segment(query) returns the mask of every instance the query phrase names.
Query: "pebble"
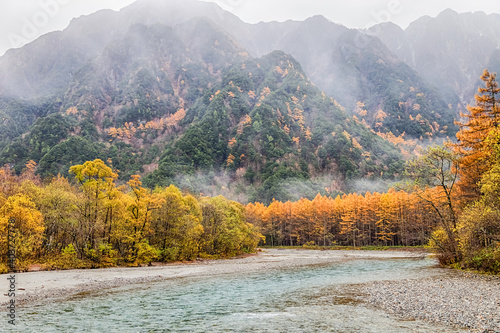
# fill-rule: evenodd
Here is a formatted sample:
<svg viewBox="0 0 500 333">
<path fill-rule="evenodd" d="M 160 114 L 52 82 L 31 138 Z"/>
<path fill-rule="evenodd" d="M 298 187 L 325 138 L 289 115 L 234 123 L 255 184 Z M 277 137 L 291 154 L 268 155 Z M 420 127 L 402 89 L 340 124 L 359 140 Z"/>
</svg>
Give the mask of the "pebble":
<svg viewBox="0 0 500 333">
<path fill-rule="evenodd" d="M 445 276 L 372 283 L 362 286 L 361 291 L 367 295 L 367 302 L 377 307 L 406 318 L 413 318 L 431 322 L 467 328 L 476 332 L 500 332 L 500 277 L 479 275 L 469 273 L 457 272 L 449 276 Z"/>
</svg>

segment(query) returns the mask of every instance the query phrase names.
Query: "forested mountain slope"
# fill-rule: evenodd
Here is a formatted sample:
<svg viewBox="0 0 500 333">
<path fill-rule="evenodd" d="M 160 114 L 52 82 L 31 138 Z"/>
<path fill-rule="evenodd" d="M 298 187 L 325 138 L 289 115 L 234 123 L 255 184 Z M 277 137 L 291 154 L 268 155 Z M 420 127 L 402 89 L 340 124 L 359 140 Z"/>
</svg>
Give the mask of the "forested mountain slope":
<svg viewBox="0 0 500 333">
<path fill-rule="evenodd" d="M 419 141 L 455 135 L 456 105 L 447 101 L 440 90 L 421 77 L 417 66 L 411 63 L 388 42 L 390 33 L 376 37 L 332 23 L 320 16 L 301 22 L 247 24 L 213 4 L 197 1 L 165 1 L 141 0 L 118 12 L 106 10 L 76 19 L 63 31 L 48 34 L 19 49 L 8 51 L 0 60 L 0 164 L 11 164 L 19 173 L 30 159 L 38 164 L 37 172 L 45 177 L 58 174 L 67 175 L 69 166 L 98 158 L 109 161 L 119 171 L 122 182 L 134 174 L 145 176 L 145 184 L 151 187 L 173 183 L 195 192 L 222 193 L 244 201 L 255 200 L 269 201 L 352 190 L 356 179 L 391 181 L 401 174 L 404 155 L 409 155 Z M 392 27 L 404 44 L 408 38 L 405 34 Z"/>
</svg>

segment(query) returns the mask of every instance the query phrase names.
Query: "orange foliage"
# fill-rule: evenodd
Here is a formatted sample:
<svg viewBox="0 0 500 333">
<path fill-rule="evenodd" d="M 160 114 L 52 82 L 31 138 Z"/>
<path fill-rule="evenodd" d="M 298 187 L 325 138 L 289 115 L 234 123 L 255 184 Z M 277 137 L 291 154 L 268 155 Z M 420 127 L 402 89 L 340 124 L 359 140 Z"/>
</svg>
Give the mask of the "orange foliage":
<svg viewBox="0 0 500 333">
<path fill-rule="evenodd" d="M 71 107 L 67 109 L 66 114 L 68 115 L 72 114 L 70 115 L 74 115 L 78 114 L 78 111 L 76 107 Z"/>
<path fill-rule="evenodd" d="M 180 108 L 177 112 L 168 116 L 156 120 L 150 121 L 145 124 L 140 124 L 140 126 L 136 128 L 131 122 L 125 123 L 123 127 L 119 128 L 112 127 L 107 129 L 108 135 L 114 138 L 121 140 L 125 139 L 130 140 L 135 137 L 136 131 L 144 132 L 150 130 L 162 131 L 166 128 L 171 127 L 178 125 L 181 120 L 185 118 L 186 112 L 184 108 Z"/>
<path fill-rule="evenodd" d="M 496 80 L 496 74 L 489 73 L 486 69 L 481 76 L 486 87 L 479 87 L 478 92 L 475 96 L 476 106 L 467 106 L 468 113 L 460 113 L 463 121 L 455 123 L 461 127 L 457 134 L 458 144 L 453 146 L 456 153 L 460 154 L 460 180 L 458 184 L 465 197 L 466 201 L 472 200 L 479 197 L 479 192 L 478 183 L 485 171 L 490 168 L 491 156 L 494 150 L 494 146 L 498 141 L 500 125 L 500 100 L 498 96 L 500 89 Z"/>
<path fill-rule="evenodd" d="M 252 121 L 251 117 L 248 114 L 241 118 L 241 119 L 237 127 L 237 134 L 240 135 L 243 133 L 244 128 L 251 126 L 252 122 Z"/>
<path fill-rule="evenodd" d="M 275 200 L 267 207 L 260 203 L 251 203 L 246 206 L 246 215 L 249 222 L 259 227 L 262 234 L 266 236 L 267 245 L 303 245 L 312 241 L 317 245 L 330 246 L 338 244 L 343 245 L 363 246 L 370 245 L 401 245 L 408 246 L 425 244 L 438 222 L 438 218 L 430 207 L 416 195 L 401 191 L 391 190 L 384 194 L 368 192 L 364 195 L 356 194 L 345 195 L 334 198 L 318 194 L 313 200 L 304 199 L 294 202 L 282 202 Z"/>
<path fill-rule="evenodd" d="M 232 138 L 229 142 L 228 145 L 231 149 L 237 141 L 236 138 Z"/>
<path fill-rule="evenodd" d="M 230 154 L 229 155 L 226 162 L 227 162 L 227 166 L 228 166 L 234 163 L 235 157 L 234 155 Z"/>
</svg>

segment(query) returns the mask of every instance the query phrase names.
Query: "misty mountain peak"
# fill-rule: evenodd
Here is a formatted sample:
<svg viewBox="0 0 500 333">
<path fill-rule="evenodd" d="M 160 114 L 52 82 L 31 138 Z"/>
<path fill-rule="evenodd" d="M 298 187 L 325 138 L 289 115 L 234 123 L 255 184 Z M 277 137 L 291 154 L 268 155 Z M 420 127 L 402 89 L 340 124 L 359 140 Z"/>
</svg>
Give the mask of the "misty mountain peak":
<svg viewBox="0 0 500 333">
<path fill-rule="evenodd" d="M 439 19 L 448 18 L 453 18 L 455 19 L 459 17 L 460 15 L 460 14 L 452 9 L 449 8 L 442 11 L 442 12 L 438 14 L 437 18 Z"/>
<path fill-rule="evenodd" d="M 325 24 L 331 23 L 331 21 L 326 18 L 322 15 L 315 15 L 311 17 L 310 16 L 307 20 L 306 18 L 306 22 L 314 23 L 318 23 Z"/>
</svg>

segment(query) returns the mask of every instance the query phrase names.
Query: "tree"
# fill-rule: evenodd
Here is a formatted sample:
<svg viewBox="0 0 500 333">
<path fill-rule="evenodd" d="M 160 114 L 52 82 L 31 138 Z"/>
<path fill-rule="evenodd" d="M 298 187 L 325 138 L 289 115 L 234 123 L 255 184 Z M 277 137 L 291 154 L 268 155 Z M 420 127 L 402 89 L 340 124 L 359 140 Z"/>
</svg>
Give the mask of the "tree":
<svg viewBox="0 0 500 333">
<path fill-rule="evenodd" d="M 76 179 L 80 185 L 82 192 L 82 197 L 78 204 L 80 214 L 78 243 L 76 248 L 80 251 L 80 257 L 89 251 L 97 250 L 99 246 L 105 242 L 109 244 L 112 229 L 114 214 L 114 210 L 119 201 L 117 199 L 119 192 L 114 184 L 119 175 L 116 173 L 100 159 L 85 162 L 83 165 L 77 165 L 70 167 L 70 173 L 74 174 Z M 93 252 L 89 255 L 94 258 Z"/>
<path fill-rule="evenodd" d="M 357 194 L 350 194 L 343 197 L 344 208 L 340 224 L 340 234 L 345 236 L 347 244 L 351 244 L 356 247 L 357 243 L 356 242 L 359 236 L 359 230 L 357 226 L 358 218 L 358 198 Z"/>
<path fill-rule="evenodd" d="M 78 211 L 77 207 L 78 197 L 77 189 L 72 186 L 65 177 L 56 177 L 46 187 L 42 189 L 42 194 L 38 204 L 40 211 L 44 217 L 45 232 L 44 243 L 44 252 L 51 254 L 58 254 L 64 248 L 76 240 L 73 238 L 77 235 Z"/>
<path fill-rule="evenodd" d="M 153 213 L 151 245 L 156 246 L 160 251 L 160 259 L 168 261 L 179 260 L 191 260 L 197 257 L 201 239 L 204 229 L 201 223 L 201 208 L 195 198 L 189 195 L 183 196 L 179 189 L 172 185 L 165 189 L 157 189 L 157 193 L 162 202 L 160 206 Z"/>
<path fill-rule="evenodd" d="M 0 210 L 0 247 L 3 259 L 7 257 L 8 242 L 7 237 L 9 220 L 14 219 L 14 243 L 16 254 L 16 260 L 18 265 L 23 264 L 26 260 L 33 259 L 40 255 L 40 250 L 43 238 L 44 228 L 42 214 L 37 210 L 34 202 L 27 196 L 23 194 L 16 194 L 7 198 Z"/>
<path fill-rule="evenodd" d="M 202 198 L 201 205 L 203 216 L 202 223 L 204 231 L 201 242 L 201 248 L 206 254 L 214 256 L 229 256 L 249 251 L 255 248 L 259 242 L 263 237 L 254 226 L 245 221 L 245 208 L 240 204 L 220 196 L 212 198 Z"/>
<path fill-rule="evenodd" d="M 380 197 L 378 213 L 379 219 L 376 223 L 377 231 L 377 238 L 385 245 L 394 245 L 395 226 L 397 222 L 397 217 L 395 197 L 396 197 L 394 190 L 389 192 L 384 194 Z"/>
<path fill-rule="evenodd" d="M 483 176 L 480 183 L 480 187 L 482 195 L 481 199 L 476 202 L 465 209 L 464 213 L 460 216 L 458 228 L 462 255 L 464 259 L 463 265 L 478 270 L 489 271 L 495 273 L 500 273 L 500 161 L 497 148 L 497 155 L 491 169 L 486 172 Z"/>
<path fill-rule="evenodd" d="M 457 237 L 457 217 L 455 206 L 454 192 L 459 170 L 458 159 L 457 154 L 448 150 L 442 146 L 434 146 L 424 150 L 422 156 L 414 159 L 407 164 L 406 175 L 413 181 L 406 184 L 407 190 L 412 191 L 422 200 L 430 205 L 439 217 L 440 225 L 442 229 L 437 232 L 433 240 L 435 245 L 439 248 L 441 255 L 442 262 L 456 262 L 460 260 Z"/>
<path fill-rule="evenodd" d="M 480 78 L 484 81 L 485 87 L 478 87 L 478 92 L 475 96 L 476 105 L 467 107 L 468 113 L 461 115 L 464 121 L 456 123 L 461 127 L 457 135 L 458 142 L 454 147 L 455 152 L 459 154 L 460 174 L 460 179 L 459 186 L 465 199 L 470 202 L 471 199 L 477 199 L 480 195 L 478 183 L 482 176 L 490 167 L 490 161 L 493 151 L 493 145 L 498 142 L 486 139 L 497 134 L 500 126 L 500 100 L 498 96 L 500 89 L 496 80 L 496 73 L 491 73 L 486 68 Z"/>
<path fill-rule="evenodd" d="M 151 193 L 151 191 L 141 187 L 140 175 L 132 175 L 128 183 L 131 190 L 127 195 L 122 196 L 122 201 L 124 204 L 125 212 L 114 228 L 112 235 L 115 245 L 118 249 L 121 257 L 127 261 L 139 264 L 144 262 L 148 263 L 157 256 L 154 249 L 148 244 L 148 238 L 152 232 L 151 224 L 153 211 L 159 208 L 163 201 L 157 193 Z M 144 256 L 146 252 L 150 254 Z"/>
</svg>

